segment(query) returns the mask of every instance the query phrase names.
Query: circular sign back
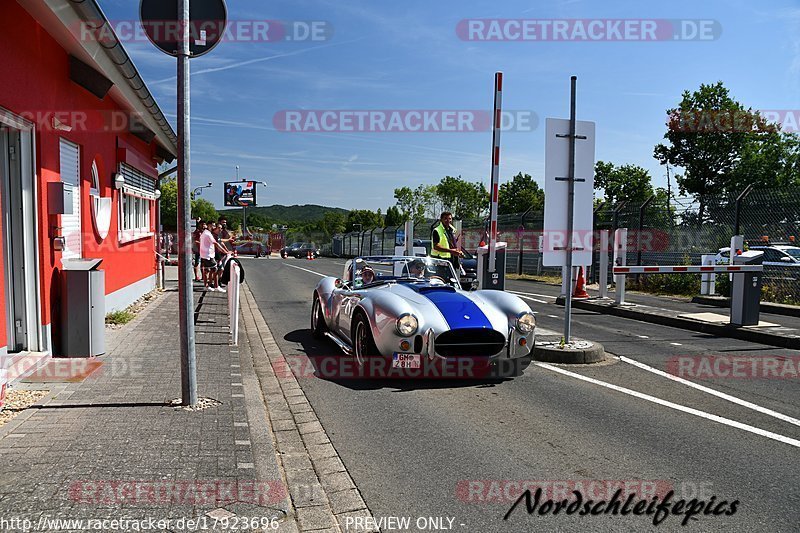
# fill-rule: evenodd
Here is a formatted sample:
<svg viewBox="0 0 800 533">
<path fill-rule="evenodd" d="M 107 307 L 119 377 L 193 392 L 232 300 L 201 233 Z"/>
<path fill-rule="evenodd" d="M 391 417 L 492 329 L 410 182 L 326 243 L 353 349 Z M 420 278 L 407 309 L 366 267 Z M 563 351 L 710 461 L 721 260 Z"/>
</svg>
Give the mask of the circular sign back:
<svg viewBox="0 0 800 533">
<path fill-rule="evenodd" d="M 208 53 L 221 41 L 224 35 L 227 22 L 227 10 L 224 0 L 191 0 L 190 5 L 189 44 L 191 57 L 198 57 Z M 180 19 L 178 15 L 179 0 L 141 0 L 140 7 L 140 16 L 143 28 L 145 33 L 153 44 L 168 55 L 177 56 L 182 33 Z"/>
</svg>

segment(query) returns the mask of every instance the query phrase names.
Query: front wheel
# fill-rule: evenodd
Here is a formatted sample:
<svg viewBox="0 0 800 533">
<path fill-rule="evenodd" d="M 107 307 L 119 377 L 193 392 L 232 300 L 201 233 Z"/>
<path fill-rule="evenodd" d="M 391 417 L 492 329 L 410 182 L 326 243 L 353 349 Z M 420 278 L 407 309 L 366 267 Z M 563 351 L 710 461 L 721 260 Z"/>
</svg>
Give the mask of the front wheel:
<svg viewBox="0 0 800 533">
<path fill-rule="evenodd" d="M 368 320 L 362 315 L 358 315 L 353 329 L 354 349 L 353 351 L 358 365 L 362 367 L 365 365 L 367 358 L 378 355 L 378 351 L 373 339 Z"/>
<path fill-rule="evenodd" d="M 315 292 L 313 299 L 311 318 L 311 324 L 312 334 L 314 338 L 320 339 L 324 337 L 327 330 L 324 314 L 319 298 Z"/>
</svg>

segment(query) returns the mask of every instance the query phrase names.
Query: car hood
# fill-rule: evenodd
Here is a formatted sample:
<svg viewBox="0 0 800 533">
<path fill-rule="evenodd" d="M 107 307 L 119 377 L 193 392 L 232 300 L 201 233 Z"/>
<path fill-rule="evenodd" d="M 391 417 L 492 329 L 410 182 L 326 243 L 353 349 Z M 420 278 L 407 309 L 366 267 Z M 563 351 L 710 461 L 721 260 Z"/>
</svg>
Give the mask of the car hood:
<svg viewBox="0 0 800 533">
<path fill-rule="evenodd" d="M 437 333 L 448 330 L 483 328 L 489 328 L 506 333 L 509 326 L 506 315 L 487 302 L 472 297 L 470 293 L 462 291 L 457 291 L 447 286 L 433 286 L 425 284 L 391 284 L 386 290 L 412 303 L 413 307 L 427 327 L 433 327 Z"/>
</svg>

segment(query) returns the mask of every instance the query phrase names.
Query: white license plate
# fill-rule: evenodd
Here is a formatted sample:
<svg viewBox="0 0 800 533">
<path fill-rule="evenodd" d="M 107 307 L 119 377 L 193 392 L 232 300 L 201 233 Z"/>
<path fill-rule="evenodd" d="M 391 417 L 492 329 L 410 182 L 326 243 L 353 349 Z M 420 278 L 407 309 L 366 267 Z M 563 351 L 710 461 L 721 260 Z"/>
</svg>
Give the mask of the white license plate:
<svg viewBox="0 0 800 533">
<path fill-rule="evenodd" d="M 392 368 L 407 369 L 417 369 L 421 367 L 421 354 L 414 354 L 394 353 L 393 355 Z"/>
</svg>

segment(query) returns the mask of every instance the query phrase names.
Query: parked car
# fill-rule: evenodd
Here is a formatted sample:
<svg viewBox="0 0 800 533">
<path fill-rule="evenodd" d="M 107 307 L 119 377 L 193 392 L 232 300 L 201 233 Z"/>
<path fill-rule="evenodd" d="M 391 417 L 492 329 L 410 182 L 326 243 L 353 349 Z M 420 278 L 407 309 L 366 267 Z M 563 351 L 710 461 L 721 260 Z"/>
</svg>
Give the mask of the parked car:
<svg viewBox="0 0 800 533">
<path fill-rule="evenodd" d="M 256 240 L 249 240 L 247 241 L 242 241 L 234 244 L 234 249 L 237 255 L 251 255 L 257 258 L 267 256 L 271 253 L 268 245 Z"/>
<path fill-rule="evenodd" d="M 314 243 L 304 242 L 300 242 L 298 243 L 294 243 L 281 251 L 281 257 L 308 258 L 309 251 L 315 259 L 321 255 L 321 249 L 317 247 Z"/>
<path fill-rule="evenodd" d="M 764 252 L 762 265 L 769 266 L 800 267 L 800 247 L 787 245 L 756 245 L 748 247 L 751 250 L 760 251 Z M 730 247 L 725 247 L 719 249 L 715 259 L 716 262 L 725 264 L 729 263 L 730 253 Z"/>
<path fill-rule="evenodd" d="M 322 279 L 315 288 L 311 305 L 311 326 L 314 337 L 329 337 L 347 354 L 352 356 L 360 369 L 382 358 L 383 369 L 428 369 L 433 365 L 465 365 L 473 369 L 485 369 L 527 356 L 534 346 L 535 318 L 529 305 L 517 296 L 503 291 L 463 291 L 450 261 L 427 257 L 404 257 L 360 257 L 346 262 L 342 278 L 328 277 Z M 374 277 L 363 276 L 367 266 L 375 273 Z"/>
</svg>

